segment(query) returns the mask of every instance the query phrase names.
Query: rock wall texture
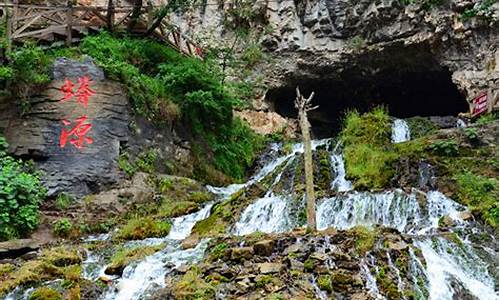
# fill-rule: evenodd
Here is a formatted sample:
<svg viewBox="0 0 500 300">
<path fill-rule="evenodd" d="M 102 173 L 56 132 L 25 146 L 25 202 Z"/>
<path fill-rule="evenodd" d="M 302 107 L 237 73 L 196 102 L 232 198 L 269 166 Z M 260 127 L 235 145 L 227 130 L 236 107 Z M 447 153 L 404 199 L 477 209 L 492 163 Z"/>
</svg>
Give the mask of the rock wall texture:
<svg viewBox="0 0 500 300">
<path fill-rule="evenodd" d="M 343 79 L 353 73 L 373 76 L 387 68 L 397 69 L 402 66 L 432 70 L 443 67 L 452 73 L 452 79 L 466 99 L 471 99 L 482 91 L 488 91 L 492 100 L 498 101 L 498 27 L 498 2 L 482 10 L 482 1 L 462 0 L 442 1 L 442 4 L 433 5 L 430 1 L 407 1 L 411 4 L 396 0 L 369 1 L 365 0 L 265 0 L 252 3 L 250 25 L 255 30 L 261 30 L 260 42 L 272 56 L 274 63 L 261 71 L 265 73 L 270 87 L 296 84 L 302 80 L 321 78 Z M 204 41 L 206 45 L 219 43 L 233 34 L 230 30 L 225 30 L 224 24 L 233 22 L 235 8 L 230 1 L 208 0 L 186 14 L 171 16 L 171 21 L 180 26 L 186 34 Z M 466 18 L 467 10 L 476 10 L 476 16 Z"/>
<path fill-rule="evenodd" d="M 129 132 L 128 128 L 129 114 L 128 101 L 125 93 L 120 84 L 105 80 L 103 72 L 95 66 L 90 59 L 80 62 L 63 59 L 59 59 L 55 63 L 53 73 L 54 79 L 44 91 L 29 100 L 32 109 L 20 118 L 17 106 L 8 102 L 0 103 L 0 128 L 3 132 L 9 144 L 9 151 L 14 155 L 22 157 L 33 158 L 43 173 L 42 177 L 50 196 L 62 191 L 68 191 L 78 196 L 94 192 L 103 187 L 117 182 L 120 176 L 117 164 L 120 148 L 120 144 L 128 139 Z M 86 136 L 92 138 L 93 144 L 84 143 L 80 150 L 69 142 L 62 148 L 60 144 L 60 137 L 63 129 L 70 130 L 76 125 L 75 120 L 84 115 L 88 116 L 86 124 L 92 125 Z M 69 79 L 75 84 L 74 91 L 78 88 L 78 79 L 86 75 L 91 79 L 90 88 L 96 93 L 89 97 L 87 108 L 77 102 L 76 97 L 66 101 L 61 101 L 64 95 L 60 89 L 65 83 L 65 79 Z M 72 123 L 68 125 L 62 124 L 64 119 Z M 70 139 L 77 136 L 73 135 Z"/>
</svg>

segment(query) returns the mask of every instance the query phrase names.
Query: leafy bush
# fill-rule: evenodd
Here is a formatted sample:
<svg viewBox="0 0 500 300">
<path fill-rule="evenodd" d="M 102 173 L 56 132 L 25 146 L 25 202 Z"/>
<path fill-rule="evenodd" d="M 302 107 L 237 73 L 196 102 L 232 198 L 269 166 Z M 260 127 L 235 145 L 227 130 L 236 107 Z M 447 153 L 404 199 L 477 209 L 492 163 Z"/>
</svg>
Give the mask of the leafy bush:
<svg viewBox="0 0 500 300">
<path fill-rule="evenodd" d="M 39 223 L 39 218 L 38 207 L 40 203 L 46 196 L 46 191 L 40 182 L 39 178 L 39 174 L 35 172 L 30 164 L 21 161 L 7 155 L 6 152 L 7 144 L 4 138 L 0 136 L 0 240 L 4 240 L 22 236 L 27 234 L 36 228 Z"/>
<path fill-rule="evenodd" d="M 458 145 L 455 141 L 448 139 L 450 140 L 439 140 L 434 142 L 427 147 L 433 152 L 438 155 L 445 156 L 455 156 L 459 154 L 459 150 Z"/>
<path fill-rule="evenodd" d="M 67 218 L 63 218 L 61 219 L 56 221 L 53 227 L 53 231 L 55 235 L 62 237 L 67 237 L 71 231 L 73 227 L 71 221 Z"/>
</svg>

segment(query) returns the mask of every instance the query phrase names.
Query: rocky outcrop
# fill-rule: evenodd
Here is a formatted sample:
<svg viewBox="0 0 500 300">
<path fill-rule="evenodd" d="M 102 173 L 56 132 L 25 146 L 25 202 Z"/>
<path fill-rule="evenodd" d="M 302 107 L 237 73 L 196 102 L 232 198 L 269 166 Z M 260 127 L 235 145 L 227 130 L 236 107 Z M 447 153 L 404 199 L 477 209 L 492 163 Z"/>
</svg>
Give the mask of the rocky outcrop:
<svg viewBox="0 0 500 300">
<path fill-rule="evenodd" d="M 181 295 L 188 298 L 196 292 L 205 295 L 205 299 L 212 299 L 213 295 L 221 293 L 228 299 L 260 299 L 264 298 L 289 299 L 375 299 L 384 296 L 390 299 L 401 299 L 403 294 L 412 292 L 399 290 L 396 285 L 411 286 L 414 274 L 410 274 L 414 262 L 410 258 L 411 239 L 400 236 L 396 231 L 385 229 L 377 229 L 373 231 L 357 228 L 347 231 L 332 230 L 306 235 L 301 230 L 292 233 L 267 235 L 263 239 L 258 235 L 234 238 L 220 238 L 212 240 L 207 250 L 208 254 L 204 261 L 191 268 L 180 266 L 166 276 L 166 288 L 158 292 L 153 299 L 178 299 Z M 196 274 L 196 281 L 191 278 Z M 374 287 L 369 284 L 375 284 L 378 288 Z"/>
<path fill-rule="evenodd" d="M 498 100 L 497 52 L 498 48 L 497 12 L 498 4 L 494 3 L 489 6 L 484 3 L 470 0 L 434 1 L 401 1 L 397 0 L 379 1 L 347 0 L 263 1 L 253 4 L 234 6 L 229 1 L 209 0 L 205 4 L 183 15 L 172 16 L 171 21 L 181 27 L 186 34 L 208 41 L 207 45 L 215 45 L 231 38 L 232 32 L 227 24 L 243 23 L 238 13 L 252 12 L 243 25 L 248 25 L 253 30 L 261 32 L 260 44 L 271 54 L 273 63 L 257 71 L 267 73 L 267 81 L 270 87 L 294 86 L 306 80 L 333 80 L 338 86 L 354 77 L 365 81 L 388 70 L 389 78 L 378 78 L 386 82 L 398 77 L 404 69 L 428 72 L 435 70 L 449 70 L 453 81 L 467 101 L 482 91 L 489 91 L 492 107 Z"/>
<path fill-rule="evenodd" d="M 64 190 L 78 196 L 97 191 L 103 187 L 116 183 L 120 178 L 117 162 L 120 150 L 120 144 L 128 139 L 129 108 L 126 94 L 119 83 L 105 80 L 103 72 L 88 59 L 80 63 L 70 60 L 60 59 L 55 62 L 53 70 L 53 80 L 42 93 L 29 99 L 30 110 L 21 117 L 16 107 L 9 103 L 3 103 L 0 108 L 0 125 L 9 144 L 9 151 L 14 155 L 22 157 L 33 158 L 43 174 L 42 178 L 50 196 Z M 73 92 L 76 92 L 79 86 L 78 79 L 86 76 L 90 79 L 90 94 L 87 107 L 75 96 L 67 100 L 62 100 L 65 95 L 61 90 L 67 78 L 74 83 Z M 61 144 L 61 137 L 64 129 L 71 134 L 65 144 Z M 82 132 L 83 142 L 80 148 L 76 147 L 79 139 L 78 132 Z M 83 135 L 84 124 L 91 124 L 90 130 Z M 77 119 L 84 116 L 86 119 L 79 128 Z M 76 127 L 76 132 L 70 132 Z"/>
</svg>

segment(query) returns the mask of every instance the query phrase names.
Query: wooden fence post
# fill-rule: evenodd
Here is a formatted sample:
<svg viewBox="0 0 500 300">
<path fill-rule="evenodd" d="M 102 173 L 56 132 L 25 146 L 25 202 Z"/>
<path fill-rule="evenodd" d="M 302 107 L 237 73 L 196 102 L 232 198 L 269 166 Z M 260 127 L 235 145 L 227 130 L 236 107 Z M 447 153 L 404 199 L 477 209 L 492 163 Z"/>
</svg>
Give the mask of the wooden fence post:
<svg viewBox="0 0 500 300">
<path fill-rule="evenodd" d="M 107 17 L 107 26 L 109 31 L 112 32 L 113 30 L 115 19 L 115 7 L 113 1 L 114 0 L 108 0 Z"/>
<path fill-rule="evenodd" d="M 72 0 L 68 0 L 66 15 L 66 20 L 67 24 L 66 29 L 66 43 L 68 47 L 71 46 L 72 42 L 72 32 L 73 12 L 73 5 Z"/>
<path fill-rule="evenodd" d="M 4 0 L 4 8 L 6 23 L 6 29 L 7 49 L 7 53 L 11 51 L 12 47 L 12 19 L 9 13 L 9 9 L 7 5 L 7 0 Z"/>
</svg>

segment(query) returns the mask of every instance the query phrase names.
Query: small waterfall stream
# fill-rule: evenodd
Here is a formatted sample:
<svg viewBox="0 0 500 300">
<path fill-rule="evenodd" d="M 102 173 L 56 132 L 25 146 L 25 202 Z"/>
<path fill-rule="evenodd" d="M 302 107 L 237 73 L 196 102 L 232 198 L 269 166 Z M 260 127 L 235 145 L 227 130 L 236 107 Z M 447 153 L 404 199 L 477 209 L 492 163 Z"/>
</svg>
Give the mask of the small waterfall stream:
<svg viewBox="0 0 500 300">
<path fill-rule="evenodd" d="M 392 126 L 392 141 L 393 143 L 397 143 L 404 142 L 410 140 L 410 130 L 408 125 L 406 121 L 401 119 L 395 119 Z"/>
</svg>

